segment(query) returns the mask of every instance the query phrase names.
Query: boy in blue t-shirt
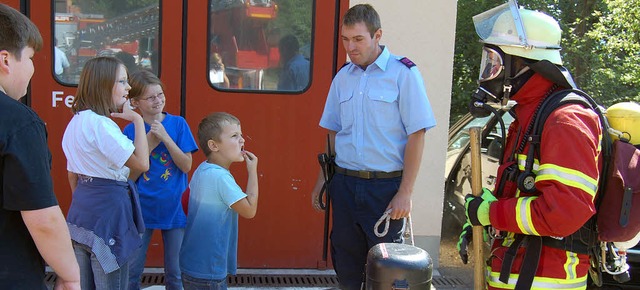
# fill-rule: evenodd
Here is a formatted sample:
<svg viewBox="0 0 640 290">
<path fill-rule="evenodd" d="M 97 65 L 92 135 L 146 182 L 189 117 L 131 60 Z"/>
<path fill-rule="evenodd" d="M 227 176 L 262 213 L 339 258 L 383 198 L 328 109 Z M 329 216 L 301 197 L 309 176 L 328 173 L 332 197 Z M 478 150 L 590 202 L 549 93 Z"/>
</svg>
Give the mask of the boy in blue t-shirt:
<svg viewBox="0 0 640 290">
<path fill-rule="evenodd" d="M 200 146 L 207 158 L 195 171 L 190 182 L 190 194 L 186 230 L 180 253 L 180 266 L 182 273 L 182 280 L 185 290 L 194 289 L 201 289 L 207 285 L 214 285 L 213 289 L 227 289 L 226 279 L 228 274 L 235 275 L 237 270 L 238 214 L 247 219 L 255 217 L 258 202 L 257 157 L 252 153 L 244 150 L 244 140 L 241 130 L 240 121 L 233 115 L 221 111 L 209 115 L 200 122 L 197 135 Z M 238 185 L 229 170 L 231 163 L 246 161 L 248 176 L 245 194 Z"/>
</svg>

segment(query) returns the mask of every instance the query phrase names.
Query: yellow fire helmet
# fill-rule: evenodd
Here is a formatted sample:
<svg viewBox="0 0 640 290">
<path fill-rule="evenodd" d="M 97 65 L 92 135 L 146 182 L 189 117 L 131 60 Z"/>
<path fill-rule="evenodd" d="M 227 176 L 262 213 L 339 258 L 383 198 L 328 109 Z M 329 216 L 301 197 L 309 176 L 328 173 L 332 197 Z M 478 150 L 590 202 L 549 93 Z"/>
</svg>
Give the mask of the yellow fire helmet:
<svg viewBox="0 0 640 290">
<path fill-rule="evenodd" d="M 631 144 L 638 145 L 640 144 L 640 104 L 633 102 L 622 102 L 610 106 L 606 111 L 606 117 L 611 127 L 622 134 L 612 133 L 612 137 L 616 140 L 621 138 L 629 140 Z"/>
<path fill-rule="evenodd" d="M 551 17 L 541 12 L 524 9 L 519 7 L 516 0 L 510 0 L 506 3 L 472 17 L 476 31 L 482 43 L 492 44 L 498 46 L 507 54 L 514 55 L 534 60 L 547 60 L 558 65 L 562 65 L 562 62 L 560 53 L 561 29 L 557 21 Z"/>
</svg>

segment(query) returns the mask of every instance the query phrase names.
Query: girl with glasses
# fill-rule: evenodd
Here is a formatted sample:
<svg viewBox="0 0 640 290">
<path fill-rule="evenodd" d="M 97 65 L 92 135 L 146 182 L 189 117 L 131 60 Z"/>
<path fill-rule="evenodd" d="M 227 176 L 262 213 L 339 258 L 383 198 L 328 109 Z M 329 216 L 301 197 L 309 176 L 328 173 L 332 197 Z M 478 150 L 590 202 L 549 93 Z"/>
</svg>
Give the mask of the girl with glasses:
<svg viewBox="0 0 640 290">
<path fill-rule="evenodd" d="M 131 75 L 130 83 L 132 87 L 129 93 L 132 105 L 138 108 L 144 120 L 144 125 L 150 151 L 149 161 L 151 166 L 148 171 L 132 171 L 130 178 L 135 181 L 140 195 L 141 207 L 146 229 L 143 238 L 143 246 L 137 251 L 131 266 L 129 278 L 129 290 L 135 290 L 140 289 L 140 281 L 146 258 L 147 251 L 154 229 L 161 230 L 164 248 L 164 265 L 166 290 L 182 289 L 179 262 L 179 253 L 183 238 L 186 221 L 186 217 L 181 204 L 181 197 L 188 184 L 188 174 L 192 165 L 192 153 L 198 150 L 196 142 L 186 121 L 183 117 L 173 115 L 163 111 L 166 101 L 163 84 L 154 74 L 146 70 L 140 70 Z M 133 123 L 125 127 L 124 134 L 132 140 L 137 140 L 137 129 Z"/>
</svg>

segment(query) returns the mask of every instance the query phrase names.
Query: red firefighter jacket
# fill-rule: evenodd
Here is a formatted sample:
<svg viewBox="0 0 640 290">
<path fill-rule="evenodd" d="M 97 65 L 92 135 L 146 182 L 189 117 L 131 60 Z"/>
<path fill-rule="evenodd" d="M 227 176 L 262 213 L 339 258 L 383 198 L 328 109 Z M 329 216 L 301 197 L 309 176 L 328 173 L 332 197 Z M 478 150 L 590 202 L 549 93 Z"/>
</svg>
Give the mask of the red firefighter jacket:
<svg viewBox="0 0 640 290">
<path fill-rule="evenodd" d="M 535 181 L 536 191 L 530 194 L 518 191 L 516 182 L 506 182 L 503 192 L 494 192 L 498 197 L 498 201 L 493 202 L 490 207 L 490 220 L 493 227 L 507 236 L 503 239 L 496 239 L 492 246 L 491 256 L 487 268 L 487 282 L 490 289 L 513 289 L 519 276 L 525 251 L 524 247 L 519 248 L 512 264 L 508 285 L 498 280 L 505 253 L 514 240 L 514 234 L 522 234 L 547 237 L 565 237 L 575 232 L 595 213 L 594 200 L 598 184 L 601 129 L 598 116 L 591 110 L 575 104 L 569 104 L 556 109 L 549 117 L 543 127 L 539 152 L 535 159 L 533 171 L 536 175 Z M 514 108 L 516 117 L 508 130 L 504 161 L 498 172 L 498 177 L 511 161 L 517 163 L 519 170 L 523 171 L 528 147 L 527 143 L 520 149 L 526 131 L 540 102 L 551 93 L 553 84 L 538 74 L 534 74 L 530 79 L 513 97 L 517 104 Z M 586 289 L 589 264 L 588 256 L 542 245 L 540 258 L 531 289 Z"/>
</svg>

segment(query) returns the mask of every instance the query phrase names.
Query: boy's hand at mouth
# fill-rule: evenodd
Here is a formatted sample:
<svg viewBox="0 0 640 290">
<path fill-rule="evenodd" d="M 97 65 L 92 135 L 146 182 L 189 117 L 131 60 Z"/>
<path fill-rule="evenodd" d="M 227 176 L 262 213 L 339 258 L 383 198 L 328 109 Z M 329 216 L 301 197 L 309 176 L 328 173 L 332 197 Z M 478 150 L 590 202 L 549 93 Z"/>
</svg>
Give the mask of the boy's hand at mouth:
<svg viewBox="0 0 640 290">
<path fill-rule="evenodd" d="M 257 156 L 250 152 L 245 150 L 243 150 L 242 153 L 245 161 L 247 165 L 247 169 L 248 171 L 257 170 L 257 166 L 258 160 Z"/>
</svg>

